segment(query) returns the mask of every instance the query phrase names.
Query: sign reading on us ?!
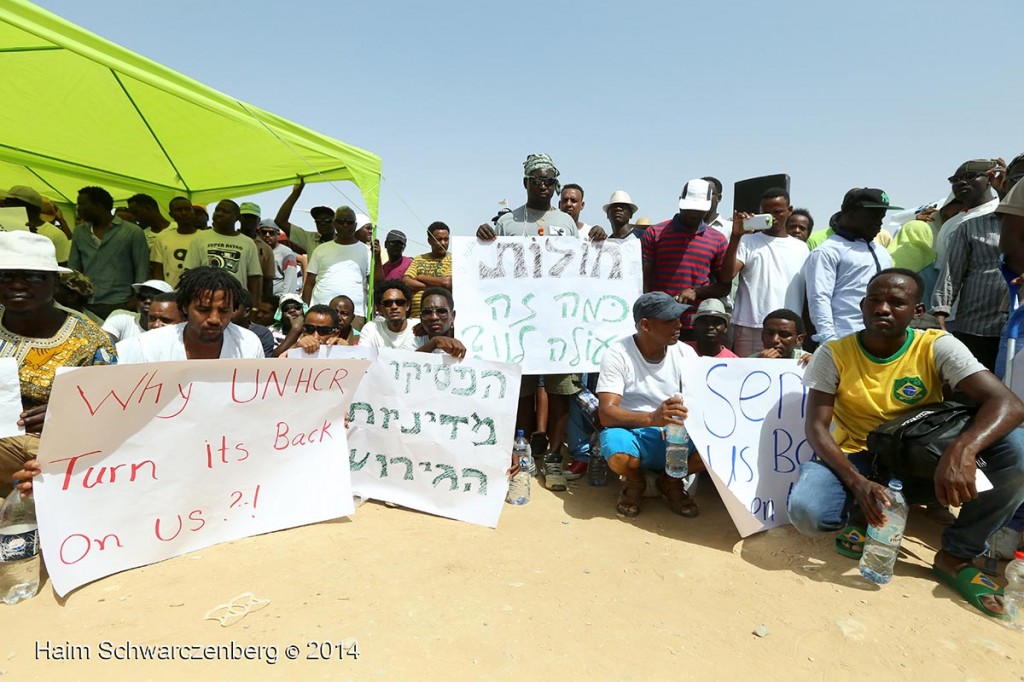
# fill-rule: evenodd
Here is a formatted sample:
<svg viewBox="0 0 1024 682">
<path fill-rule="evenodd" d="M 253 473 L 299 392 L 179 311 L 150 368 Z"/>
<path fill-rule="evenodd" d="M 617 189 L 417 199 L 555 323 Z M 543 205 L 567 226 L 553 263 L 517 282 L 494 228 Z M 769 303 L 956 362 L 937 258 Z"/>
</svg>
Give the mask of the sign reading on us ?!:
<svg viewBox="0 0 1024 682">
<path fill-rule="evenodd" d="M 641 246 L 638 239 L 586 242 L 574 237 L 500 237 L 488 243 L 471 237 L 453 237 L 452 244 L 454 296 L 458 313 L 455 330 L 472 358 L 520 365 L 524 374 L 569 373 L 597 371 L 604 352 L 617 340 L 635 332 L 631 306 L 642 292 Z"/>
</svg>

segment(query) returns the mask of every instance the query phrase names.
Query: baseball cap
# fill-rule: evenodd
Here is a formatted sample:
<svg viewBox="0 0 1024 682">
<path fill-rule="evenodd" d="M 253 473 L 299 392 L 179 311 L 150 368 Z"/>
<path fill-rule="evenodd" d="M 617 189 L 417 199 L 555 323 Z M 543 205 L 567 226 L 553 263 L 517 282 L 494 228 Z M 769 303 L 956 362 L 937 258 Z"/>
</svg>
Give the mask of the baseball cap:
<svg viewBox="0 0 1024 682">
<path fill-rule="evenodd" d="M 395 241 L 399 242 L 403 245 L 407 245 L 407 239 L 403 232 L 396 230 L 390 230 L 385 239 L 385 245 L 389 242 Z"/>
<path fill-rule="evenodd" d="M 1024 182 L 1018 182 L 1007 194 L 999 204 L 994 213 L 1003 214 L 1007 214 L 1024 217 Z"/>
<path fill-rule="evenodd" d="M 712 196 L 714 192 L 714 186 L 706 180 L 700 179 L 691 179 L 683 187 L 679 199 L 679 210 L 693 210 L 706 211 L 710 209 L 712 204 Z"/>
<path fill-rule="evenodd" d="M 881 208 L 887 210 L 903 210 L 903 207 L 895 206 L 891 205 L 888 196 L 883 190 L 875 188 L 853 188 L 847 192 L 843 200 L 841 208 L 841 212 L 848 212 L 860 208 Z"/>
<path fill-rule="evenodd" d="M 42 204 L 42 198 L 39 192 L 32 188 L 27 186 L 16 185 L 12 187 L 7 191 L 0 190 L 0 198 L 7 199 L 16 199 L 32 205 L 41 208 Z"/>
<path fill-rule="evenodd" d="M 255 203 L 251 202 L 243 202 L 240 206 L 240 215 L 256 215 L 257 217 L 261 216 L 261 210 L 260 206 Z"/>
<path fill-rule="evenodd" d="M 694 319 L 701 317 L 717 317 L 728 323 L 731 319 L 730 314 L 726 312 L 723 304 L 720 299 L 708 299 L 701 302 L 694 315 Z"/>
<path fill-rule="evenodd" d="M 954 173 L 950 180 L 952 183 L 952 178 L 965 173 L 984 173 L 996 167 L 996 162 L 990 159 L 977 159 L 963 162 Z"/>
<path fill-rule="evenodd" d="M 174 291 L 174 288 L 167 282 L 162 280 L 152 279 L 139 283 L 133 283 L 131 286 L 133 290 L 137 293 L 144 287 L 156 290 L 166 294 Z"/>
<path fill-rule="evenodd" d="M 327 206 L 316 206 L 309 210 L 311 216 L 315 219 L 318 214 L 324 215 L 328 218 L 333 219 L 335 213 L 334 209 Z"/>
<path fill-rule="evenodd" d="M 650 318 L 662 320 L 669 320 L 678 319 L 690 306 L 678 302 L 675 298 L 664 292 L 650 292 L 640 296 L 633 305 L 633 315 L 635 323 L 639 323 L 640 319 Z"/>
</svg>

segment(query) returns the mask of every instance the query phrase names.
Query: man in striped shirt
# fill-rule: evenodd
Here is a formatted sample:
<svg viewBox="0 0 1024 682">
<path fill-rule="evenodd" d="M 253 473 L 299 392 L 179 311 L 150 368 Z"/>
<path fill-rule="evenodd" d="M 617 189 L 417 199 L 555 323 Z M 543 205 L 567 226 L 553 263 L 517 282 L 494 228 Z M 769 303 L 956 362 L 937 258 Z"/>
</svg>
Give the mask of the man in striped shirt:
<svg viewBox="0 0 1024 682">
<path fill-rule="evenodd" d="M 729 294 L 731 278 L 726 278 L 722 271 L 730 241 L 717 230 L 708 228 L 704 221 L 705 214 L 710 210 L 715 187 L 704 179 L 695 179 L 685 183 L 679 199 L 679 212 L 671 219 L 653 226 L 646 230 L 641 238 L 644 292 L 663 291 L 673 296 L 681 303 L 691 306 L 681 317 L 682 328 L 680 338 L 684 341 L 694 341 L 693 313 L 701 301 L 711 298 L 720 298 Z"/>
</svg>

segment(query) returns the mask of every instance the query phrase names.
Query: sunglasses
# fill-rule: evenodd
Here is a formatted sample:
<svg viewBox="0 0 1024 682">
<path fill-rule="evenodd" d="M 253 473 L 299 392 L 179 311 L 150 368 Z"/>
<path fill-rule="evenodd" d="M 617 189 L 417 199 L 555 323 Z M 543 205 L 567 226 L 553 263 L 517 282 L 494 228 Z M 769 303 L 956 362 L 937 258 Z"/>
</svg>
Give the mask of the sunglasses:
<svg viewBox="0 0 1024 682">
<path fill-rule="evenodd" d="M 304 333 L 311 335 L 315 333 L 321 336 L 326 336 L 334 333 L 338 331 L 336 327 L 328 326 L 321 326 L 305 324 L 304 323 L 303 328 Z"/>
<path fill-rule="evenodd" d="M 948 180 L 951 184 L 963 181 L 964 182 L 971 182 L 987 174 L 979 172 L 968 172 L 949 177 Z"/>
<path fill-rule="evenodd" d="M 344 225 L 351 224 L 353 225 L 357 223 L 355 219 L 334 219 L 336 223 Z"/>
<path fill-rule="evenodd" d="M 141 289 L 136 293 L 136 297 L 140 300 L 151 300 L 160 293 L 163 293 L 148 289 Z"/>
<path fill-rule="evenodd" d="M 529 177 L 528 180 L 530 185 L 535 186 L 539 186 L 552 187 L 556 185 L 558 181 L 554 178 L 545 178 Z"/>
<path fill-rule="evenodd" d="M 277 235 L 279 231 L 275 230 L 271 230 L 267 229 L 269 230 L 260 230 L 258 231 L 260 235 L 268 236 Z"/>
<path fill-rule="evenodd" d="M 379 303 L 381 307 L 405 307 L 408 303 L 407 299 L 402 299 L 397 299 L 383 300 Z"/>
<path fill-rule="evenodd" d="M 421 308 L 421 317 L 425 317 L 428 315 L 435 315 L 438 317 L 446 317 L 450 314 L 450 309 L 446 307 L 437 307 L 433 308 Z"/>
<path fill-rule="evenodd" d="M 40 283 L 45 282 L 49 274 L 49 272 L 28 270 L 0 270 L 0 282 L 7 283 L 12 281 L 17 278 L 21 279 L 27 283 Z"/>
</svg>

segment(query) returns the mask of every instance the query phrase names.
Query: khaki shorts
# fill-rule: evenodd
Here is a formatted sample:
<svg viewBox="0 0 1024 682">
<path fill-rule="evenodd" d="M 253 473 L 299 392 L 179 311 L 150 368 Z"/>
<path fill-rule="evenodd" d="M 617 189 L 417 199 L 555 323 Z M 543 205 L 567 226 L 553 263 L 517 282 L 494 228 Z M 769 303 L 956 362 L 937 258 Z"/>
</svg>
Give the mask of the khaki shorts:
<svg viewBox="0 0 1024 682">
<path fill-rule="evenodd" d="M 27 434 L 23 436 L 14 436 L 0 439 L 0 497 L 6 497 L 12 490 L 12 480 L 13 474 L 22 469 L 24 462 L 36 458 L 38 454 L 40 438 L 37 434 Z"/>
<path fill-rule="evenodd" d="M 580 374 L 549 374 L 543 375 L 545 392 L 549 394 L 571 396 L 580 391 Z M 521 382 L 520 397 L 536 394 L 539 384 L 539 375 L 523 375 Z"/>
</svg>

